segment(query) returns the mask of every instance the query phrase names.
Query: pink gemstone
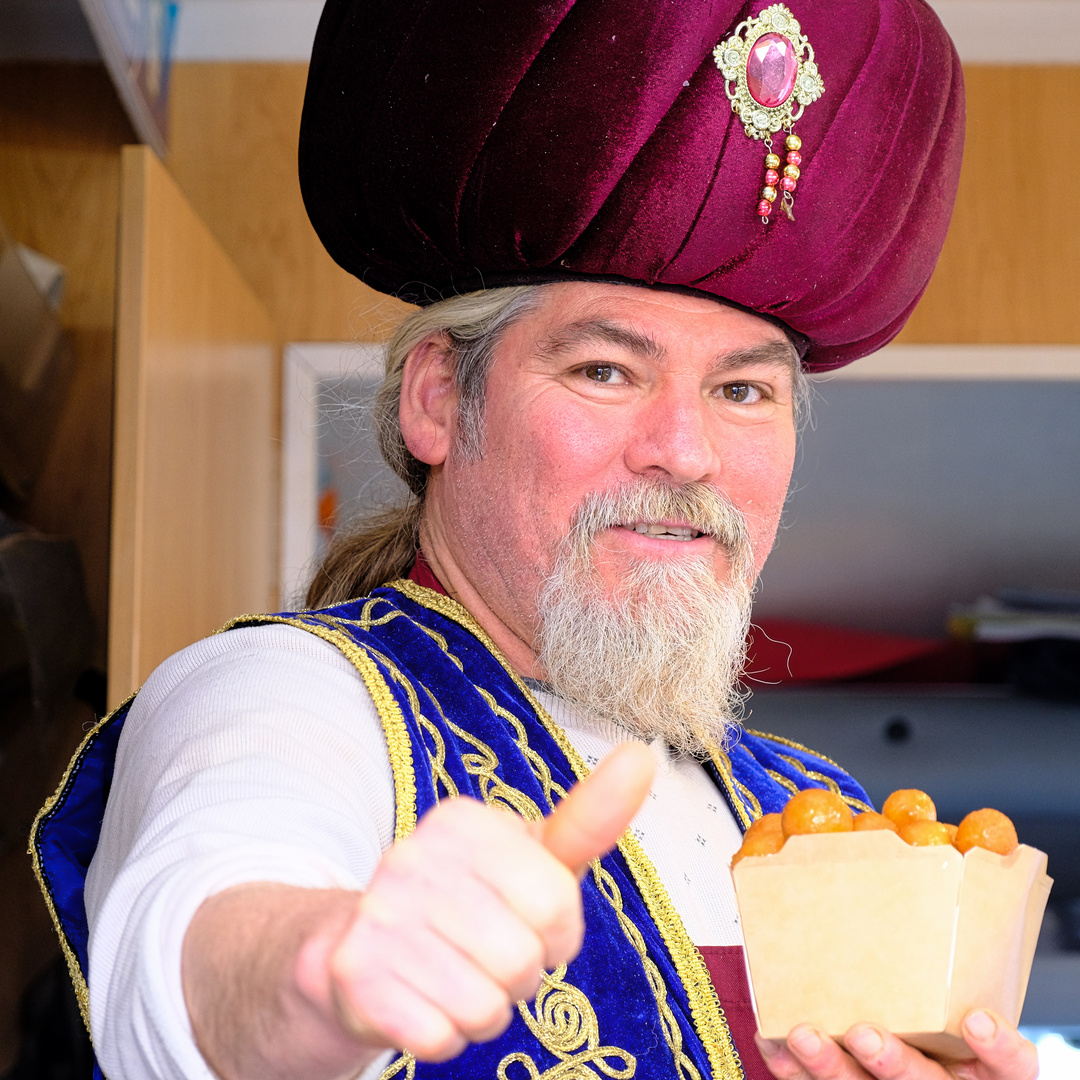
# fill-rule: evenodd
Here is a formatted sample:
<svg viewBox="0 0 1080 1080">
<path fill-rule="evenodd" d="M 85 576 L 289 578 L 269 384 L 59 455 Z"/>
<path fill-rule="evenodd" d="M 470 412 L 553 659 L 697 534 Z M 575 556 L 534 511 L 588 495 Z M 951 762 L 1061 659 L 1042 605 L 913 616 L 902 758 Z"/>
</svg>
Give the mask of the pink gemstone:
<svg viewBox="0 0 1080 1080">
<path fill-rule="evenodd" d="M 774 108 L 784 103 L 791 95 L 794 89 L 798 65 L 794 47 L 788 39 L 779 33 L 771 32 L 758 38 L 751 49 L 747 62 L 747 87 L 754 100 L 766 108 Z"/>
</svg>

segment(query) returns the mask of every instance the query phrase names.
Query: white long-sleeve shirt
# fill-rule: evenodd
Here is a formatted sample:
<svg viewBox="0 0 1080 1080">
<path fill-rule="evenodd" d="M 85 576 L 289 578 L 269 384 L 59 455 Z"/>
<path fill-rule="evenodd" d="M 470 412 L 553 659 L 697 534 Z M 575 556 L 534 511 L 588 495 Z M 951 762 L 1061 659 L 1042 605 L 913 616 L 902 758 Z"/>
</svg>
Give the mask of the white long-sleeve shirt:
<svg viewBox="0 0 1080 1080">
<path fill-rule="evenodd" d="M 121 740 L 101 840 L 87 878 L 86 903 L 90 929 L 90 1006 L 96 1053 L 109 1080 L 211 1080 L 212 1074 L 195 1045 L 183 998 L 180 965 L 182 939 L 196 909 L 207 897 L 242 882 L 271 881 L 306 887 L 364 889 L 395 832 L 393 782 L 382 725 L 358 672 L 335 647 L 293 626 L 267 626 L 237 630 L 206 639 L 175 655 L 152 674 L 131 708 Z M 658 770 L 652 789 L 632 826 L 696 945 L 739 945 L 741 937 L 728 865 L 742 835 L 722 796 L 698 764 L 655 743 Z M 628 734 L 608 723 L 577 714 L 553 694 L 537 695 L 586 761 L 593 765 Z M 364 1080 L 378 1075 L 390 1054 L 366 1069 Z"/>
</svg>

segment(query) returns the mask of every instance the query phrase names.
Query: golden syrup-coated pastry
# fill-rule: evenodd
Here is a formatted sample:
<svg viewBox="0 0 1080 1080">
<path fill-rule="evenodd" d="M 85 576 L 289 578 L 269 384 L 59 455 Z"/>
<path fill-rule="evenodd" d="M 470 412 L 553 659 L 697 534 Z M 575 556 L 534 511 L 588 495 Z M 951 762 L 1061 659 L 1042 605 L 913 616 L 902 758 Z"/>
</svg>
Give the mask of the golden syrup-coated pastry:
<svg viewBox="0 0 1080 1080">
<path fill-rule="evenodd" d="M 917 789 L 900 789 L 892 793 L 886 800 L 882 808 L 882 813 L 900 828 L 909 822 L 923 820 L 936 821 L 936 808 L 933 802 L 925 792 Z"/>
<path fill-rule="evenodd" d="M 744 858 L 748 856 L 768 855 L 777 853 L 783 846 L 785 839 L 784 835 L 779 828 L 764 828 L 753 834 L 749 831 L 745 834 L 742 846 L 732 859 L 731 866 L 733 867 Z"/>
<path fill-rule="evenodd" d="M 915 846 L 922 846 L 951 845 L 951 837 L 948 825 L 936 821 L 924 820 L 911 821 L 900 827 L 898 831 L 900 838 L 910 845 Z"/>
<path fill-rule="evenodd" d="M 790 798 L 782 813 L 782 827 L 785 836 L 833 832 L 847 832 L 853 830 L 853 819 L 850 809 L 839 795 L 823 789 L 811 788 L 798 792 Z"/>
<path fill-rule="evenodd" d="M 973 847 L 981 847 L 1002 855 L 1008 855 L 1019 845 L 1015 828 L 1012 822 L 1005 814 L 991 808 L 983 808 L 969 813 L 960 823 L 953 843 L 958 850 L 965 853 Z"/>
<path fill-rule="evenodd" d="M 874 811 L 866 811 L 855 816 L 853 820 L 853 831 L 870 831 L 885 830 L 897 832 L 899 827 L 888 818 L 881 814 Z"/>
</svg>

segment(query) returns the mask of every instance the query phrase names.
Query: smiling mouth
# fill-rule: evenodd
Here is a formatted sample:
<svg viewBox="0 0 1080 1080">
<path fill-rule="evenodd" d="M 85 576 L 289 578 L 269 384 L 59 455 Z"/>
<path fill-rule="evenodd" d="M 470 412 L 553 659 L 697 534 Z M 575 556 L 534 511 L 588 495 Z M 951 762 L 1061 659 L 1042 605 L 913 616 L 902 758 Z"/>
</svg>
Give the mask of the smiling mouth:
<svg viewBox="0 0 1080 1080">
<path fill-rule="evenodd" d="M 663 540 L 687 542 L 702 537 L 704 533 L 691 527 L 642 522 L 624 524 L 622 527 L 640 534 Z"/>
</svg>

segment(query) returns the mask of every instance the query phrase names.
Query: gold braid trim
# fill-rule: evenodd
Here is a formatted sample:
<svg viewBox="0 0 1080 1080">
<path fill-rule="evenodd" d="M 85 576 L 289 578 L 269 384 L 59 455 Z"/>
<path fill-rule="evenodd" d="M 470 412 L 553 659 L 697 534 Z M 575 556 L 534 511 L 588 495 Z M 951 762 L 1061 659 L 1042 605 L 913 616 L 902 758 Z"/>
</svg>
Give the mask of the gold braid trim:
<svg viewBox="0 0 1080 1080">
<path fill-rule="evenodd" d="M 774 770 L 766 769 L 767 774 L 779 785 L 792 794 L 796 794 L 799 790 L 796 784 L 789 778 Z"/>
<path fill-rule="evenodd" d="M 747 728 L 747 732 L 751 735 L 774 742 L 813 756 L 829 764 L 843 772 L 846 772 L 841 765 L 815 750 L 793 740 L 773 734 Z"/>
<path fill-rule="evenodd" d="M 759 801 L 752 791 L 735 778 L 729 756 L 724 752 L 715 748 L 710 751 L 710 756 L 723 783 L 731 804 L 736 809 L 744 831 L 754 821 L 760 818 L 763 812 Z"/>
<path fill-rule="evenodd" d="M 416 1062 L 414 1057 L 409 1051 L 404 1051 L 379 1075 L 379 1080 L 390 1080 L 404 1071 L 405 1080 L 415 1080 Z"/>
<path fill-rule="evenodd" d="M 273 615 L 243 616 L 226 624 L 219 633 L 238 627 L 272 624 L 290 625 L 311 633 L 335 646 L 358 670 L 375 704 L 387 743 L 395 790 L 395 842 L 412 833 L 416 825 L 416 784 L 411 745 L 403 715 L 386 682 L 372 657 L 343 631 L 324 625 L 314 625 L 299 618 Z"/>
<path fill-rule="evenodd" d="M 119 711 L 130 705 L 136 695 L 132 694 L 115 709 L 95 724 L 79 745 L 69 762 L 55 790 L 38 812 L 30 830 L 28 852 L 32 861 L 33 872 L 41 890 L 64 956 L 74 988 L 81 1017 L 92 1042 L 88 988 L 85 975 L 63 929 L 48 885 L 44 876 L 38 844 L 38 832 L 45 819 L 53 810 L 64 794 L 73 772 L 96 736 Z"/>
<path fill-rule="evenodd" d="M 793 756 L 780 754 L 783 759 L 809 778 L 823 784 L 831 791 L 838 795 L 850 806 L 861 811 L 869 811 L 874 808 L 865 802 L 854 797 L 845 796 L 836 781 L 819 772 L 808 769 Z M 822 754 L 795 741 L 779 736 L 754 730 L 748 729 L 749 734 L 760 737 L 818 758 L 842 771 L 846 771 L 839 764 Z M 779 781 L 779 777 L 773 777 Z"/>
<path fill-rule="evenodd" d="M 634 877 L 686 991 L 694 1024 L 708 1056 L 714 1079 L 742 1080 L 743 1069 L 703 958 L 690 939 L 655 869 L 629 830 L 617 844 Z M 525 697 L 541 722 L 566 757 L 576 777 L 582 780 L 590 770 L 559 727 L 546 712 L 520 677 L 512 669 L 495 644 L 464 607 L 455 600 L 403 578 L 389 584 L 420 605 L 443 615 L 472 633 L 492 654 Z M 678 1065 L 681 1054 L 672 1047 Z"/>
</svg>

